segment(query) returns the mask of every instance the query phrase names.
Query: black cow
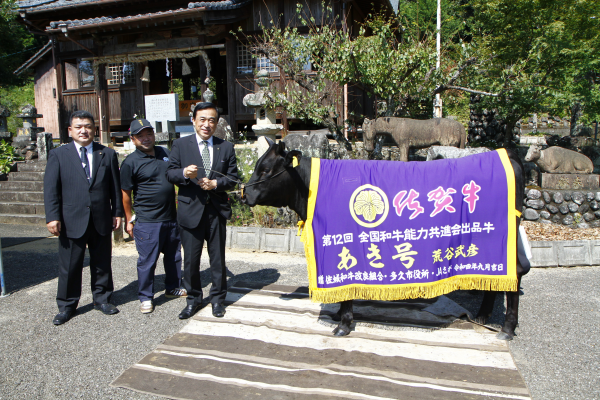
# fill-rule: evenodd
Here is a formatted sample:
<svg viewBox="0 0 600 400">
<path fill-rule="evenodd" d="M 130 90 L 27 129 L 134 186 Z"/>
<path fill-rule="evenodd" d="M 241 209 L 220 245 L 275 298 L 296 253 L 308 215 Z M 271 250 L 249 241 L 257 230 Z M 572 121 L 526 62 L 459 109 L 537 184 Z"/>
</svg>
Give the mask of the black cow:
<svg viewBox="0 0 600 400">
<path fill-rule="evenodd" d="M 258 161 L 253 174 L 246 186 L 243 195 L 243 201 L 250 206 L 263 205 L 278 207 L 288 206 L 298 214 L 301 219 L 305 221 L 307 217 L 307 208 L 311 170 L 311 158 L 303 157 L 298 150 L 286 151 L 284 143 L 280 140 L 279 144 L 271 143 L 267 151 Z M 519 290 L 515 292 L 506 292 L 507 305 L 504 325 L 496 337 L 503 340 L 512 340 L 518 321 Z M 515 173 L 516 193 L 515 209 L 520 211 L 523 207 L 524 184 L 522 163 L 513 151 L 507 150 L 508 155 Z M 340 322 L 333 332 L 337 336 L 344 336 L 350 334 L 350 326 L 353 320 L 352 300 L 342 302 L 338 314 L 340 318 Z M 497 292 L 491 291 L 485 293 L 477 318 L 478 322 L 485 323 L 492 313 Z M 520 250 L 517 265 L 518 288 L 520 285 L 521 279 L 529 270 L 529 262 Z M 294 157 L 298 158 L 299 164 L 295 169 L 292 165 Z M 520 218 L 517 218 L 516 225 L 518 230 Z"/>
</svg>

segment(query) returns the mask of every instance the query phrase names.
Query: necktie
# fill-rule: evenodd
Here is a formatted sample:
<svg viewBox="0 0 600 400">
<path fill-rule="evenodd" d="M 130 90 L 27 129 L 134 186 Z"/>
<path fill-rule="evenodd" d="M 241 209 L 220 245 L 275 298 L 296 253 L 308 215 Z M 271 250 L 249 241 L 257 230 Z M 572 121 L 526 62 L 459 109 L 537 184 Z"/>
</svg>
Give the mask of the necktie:
<svg viewBox="0 0 600 400">
<path fill-rule="evenodd" d="M 88 180 L 89 182 L 90 176 L 89 161 L 87 155 L 87 150 L 85 147 L 81 147 L 80 149 L 81 155 L 81 160 L 84 166 L 85 173 Z"/>
<path fill-rule="evenodd" d="M 210 166 L 211 168 L 210 160 L 210 156 L 208 148 L 208 143 L 207 141 L 203 141 L 204 145 L 202 152 L 202 156 L 204 168 L 205 170 L 206 176 L 207 178 L 210 174 Z"/>
</svg>

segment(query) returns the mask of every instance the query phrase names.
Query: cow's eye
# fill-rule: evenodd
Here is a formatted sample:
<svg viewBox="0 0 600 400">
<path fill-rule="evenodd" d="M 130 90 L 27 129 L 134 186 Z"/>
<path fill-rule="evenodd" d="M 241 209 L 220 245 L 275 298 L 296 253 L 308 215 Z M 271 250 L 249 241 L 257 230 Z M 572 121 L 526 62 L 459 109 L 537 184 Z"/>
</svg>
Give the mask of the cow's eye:
<svg viewBox="0 0 600 400">
<path fill-rule="evenodd" d="M 263 174 L 266 174 L 270 172 L 270 169 L 267 168 L 263 170 Z"/>
</svg>

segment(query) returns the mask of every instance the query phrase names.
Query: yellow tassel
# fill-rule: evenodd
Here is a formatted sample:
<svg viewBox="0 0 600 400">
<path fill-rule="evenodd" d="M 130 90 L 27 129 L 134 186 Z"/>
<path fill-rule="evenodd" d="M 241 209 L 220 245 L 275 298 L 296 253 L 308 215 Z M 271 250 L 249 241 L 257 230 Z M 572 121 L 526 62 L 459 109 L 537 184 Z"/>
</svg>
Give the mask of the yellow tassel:
<svg viewBox="0 0 600 400">
<path fill-rule="evenodd" d="M 301 236 L 302 231 L 305 223 L 304 221 L 298 221 L 297 225 L 298 227 L 298 229 L 297 236 Z"/>
</svg>

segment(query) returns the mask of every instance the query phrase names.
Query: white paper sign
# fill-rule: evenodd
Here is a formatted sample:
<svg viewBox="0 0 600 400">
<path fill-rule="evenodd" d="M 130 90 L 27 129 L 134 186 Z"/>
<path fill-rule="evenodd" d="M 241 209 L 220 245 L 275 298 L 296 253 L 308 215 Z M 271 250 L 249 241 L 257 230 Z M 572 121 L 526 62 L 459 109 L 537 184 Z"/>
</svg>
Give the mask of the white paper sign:
<svg viewBox="0 0 600 400">
<path fill-rule="evenodd" d="M 152 95 L 144 96 L 145 102 L 146 119 L 151 122 L 158 121 L 179 121 L 179 106 L 178 95 L 174 93 L 172 94 Z"/>
</svg>

